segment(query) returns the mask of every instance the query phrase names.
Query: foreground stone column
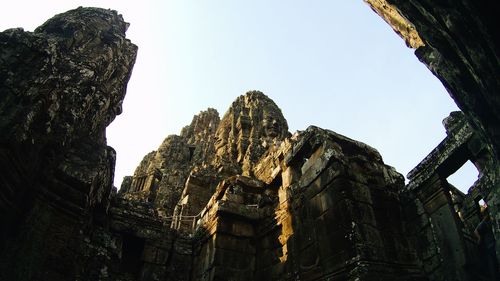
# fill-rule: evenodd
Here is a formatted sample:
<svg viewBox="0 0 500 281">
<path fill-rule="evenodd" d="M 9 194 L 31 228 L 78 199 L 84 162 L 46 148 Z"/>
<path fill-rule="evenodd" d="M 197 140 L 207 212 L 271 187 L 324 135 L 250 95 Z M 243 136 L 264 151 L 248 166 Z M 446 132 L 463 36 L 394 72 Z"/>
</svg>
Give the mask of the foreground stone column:
<svg viewBox="0 0 500 281">
<path fill-rule="evenodd" d="M 95 226 L 103 224 L 108 205 L 113 182 L 115 151 L 106 145 L 105 129 L 121 110 L 121 105 L 136 56 L 137 47 L 124 37 L 128 25 L 115 11 L 92 8 L 79 8 L 54 17 L 32 32 L 25 32 L 20 28 L 7 30 L 0 33 L 0 167 L 0 280 L 64 280 L 82 278 L 82 274 L 90 276 L 96 271 L 99 276 L 101 268 L 93 268 L 85 272 L 88 256 L 95 256 L 87 243 Z"/>
</svg>

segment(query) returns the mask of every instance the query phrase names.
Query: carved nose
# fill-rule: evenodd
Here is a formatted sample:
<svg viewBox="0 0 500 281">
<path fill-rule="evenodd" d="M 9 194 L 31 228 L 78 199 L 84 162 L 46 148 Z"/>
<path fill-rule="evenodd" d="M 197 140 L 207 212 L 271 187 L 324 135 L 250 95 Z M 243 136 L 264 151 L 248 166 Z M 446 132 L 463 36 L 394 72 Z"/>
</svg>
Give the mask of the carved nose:
<svg viewBox="0 0 500 281">
<path fill-rule="evenodd" d="M 122 112 L 122 104 L 121 102 L 116 106 L 114 108 L 114 112 L 116 115 L 120 115 Z"/>
</svg>

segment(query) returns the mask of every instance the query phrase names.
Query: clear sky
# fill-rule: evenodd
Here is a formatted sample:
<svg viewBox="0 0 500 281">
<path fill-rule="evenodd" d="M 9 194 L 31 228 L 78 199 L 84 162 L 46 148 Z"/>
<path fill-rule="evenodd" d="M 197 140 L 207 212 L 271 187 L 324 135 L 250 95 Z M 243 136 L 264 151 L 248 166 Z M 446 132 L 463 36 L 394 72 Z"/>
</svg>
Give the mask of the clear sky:
<svg viewBox="0 0 500 281">
<path fill-rule="evenodd" d="M 117 150 L 115 185 L 119 187 L 123 176 L 133 174 L 135 168 L 146 153 L 156 149 L 167 135 L 180 133 L 181 128 L 190 123 L 193 115 L 209 107 L 217 108 L 221 117 L 235 98 L 250 90 L 260 90 L 273 99 L 282 110 L 292 132 L 314 125 L 332 130 L 375 147 L 382 154 L 384 161 L 405 175 L 429 153 L 446 135 L 440 121 L 457 108 L 442 85 L 405 45 L 392 29 L 361 0 L 352 1 L 304 0 L 271 0 L 237 1 L 231 0 L 197 1 L 191 0 L 137 1 L 74 1 L 70 0 L 30 1 L 17 0 L 4 3 L 0 12 L 0 31 L 16 26 L 31 31 L 55 14 L 80 6 L 95 6 L 117 10 L 130 25 L 127 36 L 140 48 L 123 107 L 123 112 L 107 129 L 108 144 Z M 477 172 L 470 163 L 451 182 L 464 191 L 477 179 Z"/>
</svg>

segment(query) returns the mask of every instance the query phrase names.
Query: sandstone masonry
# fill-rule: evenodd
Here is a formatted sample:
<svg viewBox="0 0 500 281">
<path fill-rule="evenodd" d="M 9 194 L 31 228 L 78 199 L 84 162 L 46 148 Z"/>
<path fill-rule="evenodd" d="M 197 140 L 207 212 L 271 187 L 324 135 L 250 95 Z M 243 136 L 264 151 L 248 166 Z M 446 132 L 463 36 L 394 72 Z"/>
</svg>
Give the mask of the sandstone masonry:
<svg viewBox="0 0 500 281">
<path fill-rule="evenodd" d="M 215 109 L 202 110 L 178 135 L 168 136 L 157 150 L 146 155 L 132 175 L 125 178 L 119 193 L 112 187 L 115 153 L 106 143 L 105 128 L 119 113 L 138 48 L 124 37 L 128 24 L 114 11 L 92 8 L 80 8 L 55 16 L 31 33 L 15 28 L 0 33 L 0 240 L 0 280 L 9 280 L 364 280 L 489 280 L 482 270 L 472 232 L 479 221 L 479 200 L 486 201 L 493 217 L 494 235 L 499 238 L 499 186 L 497 101 L 498 83 L 498 37 L 494 33 L 494 3 L 487 2 L 482 6 L 469 0 L 439 3 L 367 0 L 374 10 L 384 18 L 443 83 L 464 112 L 453 112 L 443 122 L 448 136 L 408 175 L 409 182 L 406 187 L 402 175 L 384 163 L 381 156 L 374 148 L 331 131 L 312 126 L 292 135 L 279 107 L 260 91 L 251 91 L 237 98 L 221 119 Z M 479 178 L 465 195 L 445 180 L 469 159 L 479 169 Z"/>
</svg>

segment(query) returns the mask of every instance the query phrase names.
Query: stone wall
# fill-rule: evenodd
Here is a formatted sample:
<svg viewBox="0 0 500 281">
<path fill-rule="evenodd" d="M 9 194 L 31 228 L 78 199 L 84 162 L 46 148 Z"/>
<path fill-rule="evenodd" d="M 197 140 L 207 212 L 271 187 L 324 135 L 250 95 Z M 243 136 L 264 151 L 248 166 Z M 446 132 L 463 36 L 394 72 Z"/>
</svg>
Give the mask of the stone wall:
<svg viewBox="0 0 500 281">
<path fill-rule="evenodd" d="M 468 123 L 462 112 L 453 112 L 443 121 L 448 135 L 420 164 L 409 173 L 408 177 L 410 181 L 402 193 L 405 200 L 405 211 L 410 228 L 408 234 L 418 250 L 419 258 L 427 274 L 435 280 L 447 280 L 451 277 L 455 280 L 478 280 L 484 273 L 481 269 L 478 258 L 478 250 L 474 230 L 481 220 L 479 212 L 480 208 L 479 201 L 485 198 L 491 213 L 498 213 L 497 204 L 489 204 L 488 197 L 492 190 L 491 181 L 495 177 L 494 154 Z M 480 172 L 477 180 L 474 185 L 470 187 L 468 193 L 464 194 L 448 183 L 446 179 L 469 160 L 474 163 Z M 498 235 L 498 229 L 494 228 L 496 235 Z"/>
<path fill-rule="evenodd" d="M 257 259 L 255 245 L 255 238 L 256 234 L 254 225 L 260 218 L 264 217 L 265 209 L 258 208 L 258 202 L 259 194 L 263 192 L 264 186 L 261 181 L 242 176 L 236 176 L 227 179 L 220 183 L 215 193 L 203 211 L 198 232 L 197 256 L 196 256 L 193 276 L 195 280 L 255 280 L 254 272 Z"/>
<path fill-rule="evenodd" d="M 378 13 L 404 38 L 406 42 L 411 41 L 415 31 L 422 40 L 422 44 L 415 45 L 415 54 L 443 84 L 458 106 L 464 113 L 467 120 L 477 136 L 494 156 L 489 158 L 489 171 L 485 172 L 488 176 L 484 179 L 487 183 L 481 185 L 481 197 L 486 201 L 491 209 L 491 213 L 495 218 L 494 222 L 497 240 L 500 239 L 498 232 L 500 228 L 500 216 L 498 212 L 500 205 L 500 186 L 499 179 L 500 171 L 498 162 L 500 150 L 500 131 L 499 127 L 500 115 L 499 107 L 500 75 L 500 38 L 497 31 L 498 22 L 496 14 L 500 9 L 500 4 L 494 0 L 480 1 L 463 0 L 459 1 L 415 1 L 385 0 L 375 1 L 367 0 L 374 10 Z M 411 28 L 412 32 L 408 33 L 399 32 L 400 24 L 392 21 L 387 15 L 398 13 Z"/>
<path fill-rule="evenodd" d="M 408 175 L 410 182 L 405 188 L 402 176 L 385 164 L 373 148 L 330 131 L 312 127 L 291 137 L 281 111 L 271 99 L 256 90 L 238 97 L 221 120 L 213 109 L 202 112 L 177 136 L 168 136 L 158 150 L 147 155 L 134 174 L 125 180 L 119 196 L 112 187 L 115 151 L 106 145 L 104 129 L 119 113 L 137 50 L 125 37 L 127 25 L 115 11 L 90 8 L 80 8 L 56 16 L 31 33 L 15 28 L 0 33 L 0 210 L 0 280 L 11 280 L 379 280 L 486 280 L 478 271 L 477 249 L 471 233 L 479 221 L 477 201 L 481 198 L 486 201 L 494 218 L 494 234 L 499 237 L 499 114 L 497 93 L 499 89 L 498 46 L 495 16 L 499 6 L 492 1 L 426 2 L 390 0 L 366 0 L 416 51 L 417 55 L 442 82 L 465 114 L 453 113 L 444 121 L 448 137 Z M 480 171 L 480 178 L 464 195 L 445 179 L 470 159 Z M 188 221 L 182 219 L 197 214 Z"/>
<path fill-rule="evenodd" d="M 146 155 L 134 172 L 130 186 L 126 180 L 120 190 L 120 196 L 132 200 L 149 201 L 166 217 L 172 216 L 184 190 L 188 177 L 194 178 L 193 174 L 207 174 L 207 166 L 211 163 L 214 157 L 214 144 L 215 132 L 219 124 L 219 116 L 216 110 L 210 108 L 194 116 L 190 125 L 183 128 L 180 135 L 171 135 L 166 138 L 157 150 Z M 206 188 L 210 193 L 203 204 L 210 198 L 216 183 Z M 213 171 L 208 173 L 214 175 Z"/>
<path fill-rule="evenodd" d="M 90 259 L 87 241 L 97 228 L 105 223 L 114 174 L 115 150 L 106 146 L 105 128 L 121 110 L 121 105 L 136 56 L 137 47 L 124 37 L 128 24 L 114 11 L 92 8 L 79 8 L 54 17 L 32 32 L 26 32 L 21 29 L 10 29 L 0 33 L 0 164 L 2 171 L 0 178 L 0 280 L 67 280 L 69 276 L 80 276 L 86 264 L 80 261 Z"/>
<path fill-rule="evenodd" d="M 404 183 L 402 176 L 384 164 L 378 152 L 364 144 L 352 140 L 330 131 L 310 127 L 302 134 L 295 136 L 295 140 L 287 140 L 272 155 L 262 160 L 272 164 L 271 157 L 279 160 L 278 173 L 272 173 L 276 168 L 266 169 L 271 174 L 263 177 L 269 179 L 269 185 L 251 178 L 239 177 L 223 182 L 219 187 L 202 214 L 201 227 L 206 231 L 196 265 L 198 280 L 319 280 L 331 278 L 341 280 L 369 280 L 374 276 L 380 280 L 426 280 L 417 263 L 416 252 L 407 239 L 398 193 Z"/>
<path fill-rule="evenodd" d="M 239 174 L 252 175 L 255 162 L 270 148 L 277 146 L 285 137 L 289 135 L 287 123 L 279 108 L 274 102 L 261 92 L 257 91 L 250 91 L 235 100 L 220 121 L 216 110 L 210 108 L 193 117 L 192 123 L 182 129 L 180 136 L 174 135 L 168 136 L 157 151 L 146 155 L 135 171 L 130 188 L 127 180 L 120 191 L 120 196 L 127 199 L 143 201 L 148 200 L 166 217 L 173 217 L 172 227 L 185 230 L 191 230 L 195 219 L 213 194 L 218 183 L 225 178 Z"/>
<path fill-rule="evenodd" d="M 149 280 L 154 281 L 171 280 L 188 281 L 190 277 L 190 271 L 192 260 L 192 243 L 190 238 L 179 235 L 176 231 L 170 228 L 170 224 L 157 214 L 150 204 L 116 198 L 110 211 L 110 229 L 117 240 L 119 259 L 109 265 L 119 269 L 111 274 L 109 280 Z"/>
</svg>

